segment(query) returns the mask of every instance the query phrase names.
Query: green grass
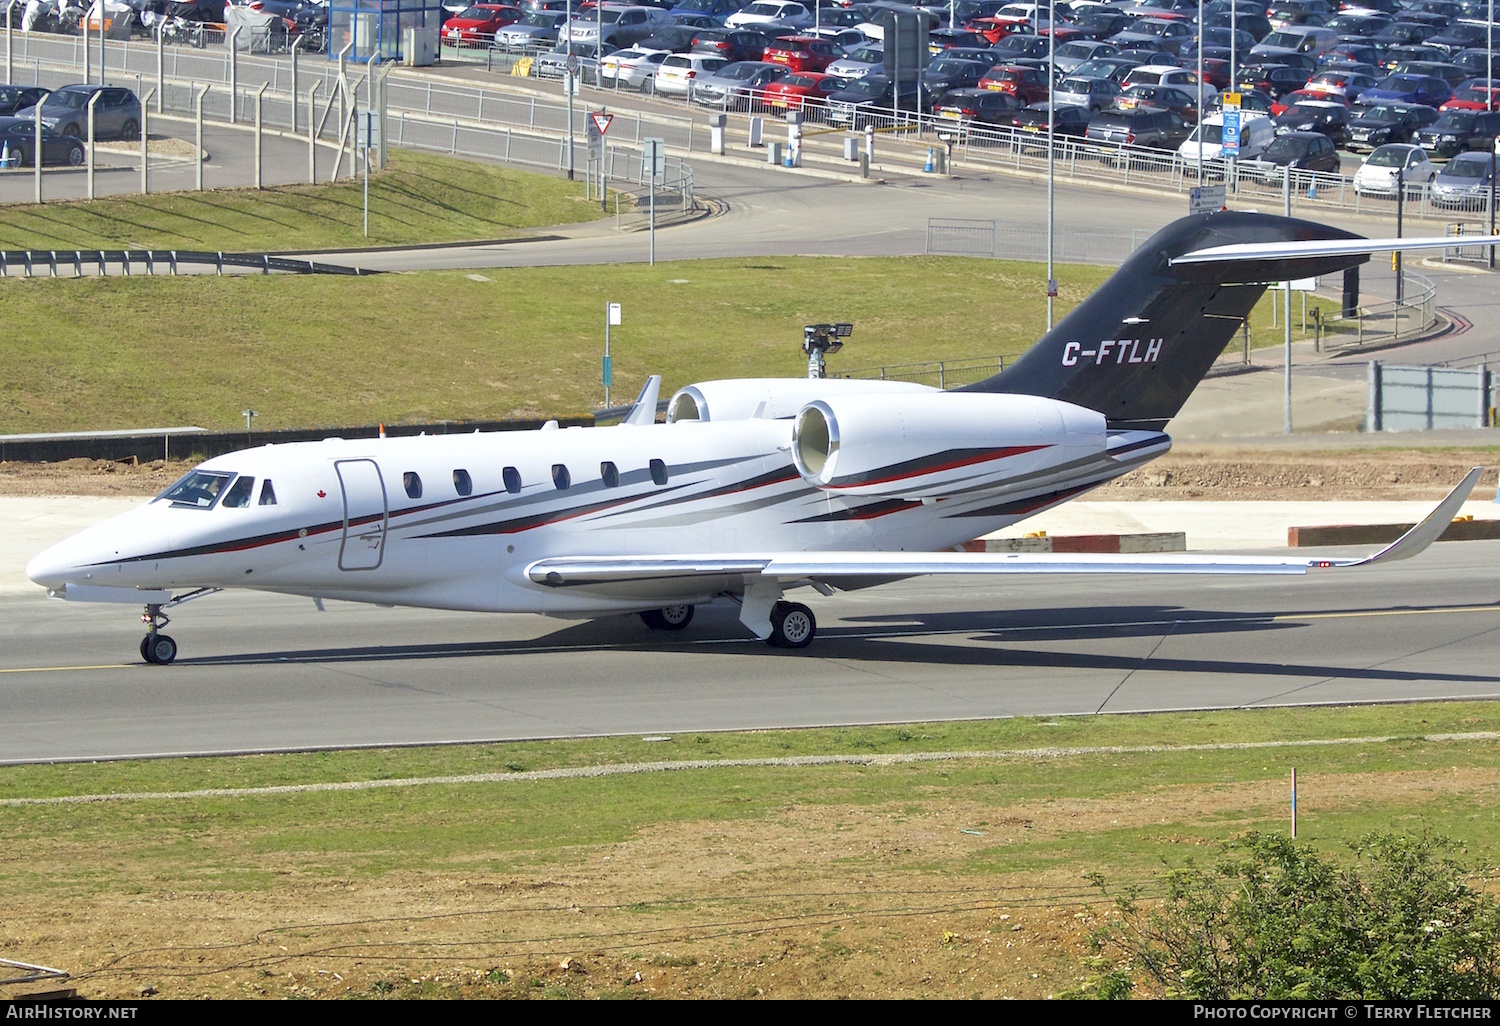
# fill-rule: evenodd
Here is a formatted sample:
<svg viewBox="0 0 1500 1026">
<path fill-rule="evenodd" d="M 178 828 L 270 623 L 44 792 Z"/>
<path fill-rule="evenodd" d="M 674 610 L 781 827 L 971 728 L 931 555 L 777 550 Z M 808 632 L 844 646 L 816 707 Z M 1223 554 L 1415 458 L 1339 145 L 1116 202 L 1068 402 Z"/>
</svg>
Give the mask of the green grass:
<svg viewBox="0 0 1500 1026">
<path fill-rule="evenodd" d="M 0 790 L 6 797 L 260 786 L 271 784 L 502 772 L 507 764 L 536 768 L 672 759 L 1168 744 L 1394 735 L 1398 740 L 1354 745 L 1214 751 L 1105 752 L 1047 758 L 1002 758 L 874 766 L 742 767 L 517 783 L 419 785 L 350 792 L 218 796 L 0 809 L 8 857 L 0 862 L 0 889 L 64 898 L 111 890 L 183 887 L 253 891 L 276 886 L 278 872 L 375 879 L 387 874 L 573 865 L 597 847 L 627 840 L 653 824 L 780 820 L 792 807 L 848 807 L 887 817 L 921 816 L 933 800 L 995 810 L 1024 806 L 1044 814 L 1048 804 L 1179 794 L 1181 802 L 1163 806 L 1159 822 L 1100 830 L 1047 829 L 1019 843 L 992 844 L 952 857 L 918 853 L 895 857 L 894 869 L 1006 874 L 1058 868 L 1100 869 L 1113 879 L 1144 879 L 1160 863 L 1249 827 L 1279 828 L 1281 812 L 1235 796 L 1240 785 L 1283 780 L 1295 764 L 1304 783 L 1303 834 L 1333 850 L 1368 829 L 1429 827 L 1461 838 L 1482 858 L 1500 852 L 1500 819 L 1482 791 L 1402 788 L 1367 799 L 1321 799 L 1330 780 L 1393 773 L 1441 780 L 1455 768 L 1500 768 L 1500 750 L 1490 741 L 1433 742 L 1416 734 L 1482 731 L 1500 726 L 1500 708 L 1490 702 L 1410 706 L 1010 720 L 865 728 L 685 735 L 660 744 L 629 737 L 482 746 L 0 768 Z M 1190 797 L 1195 787 L 1218 793 L 1220 808 L 1201 815 Z M 870 863 L 878 856 L 859 854 L 850 864 Z"/>
<path fill-rule="evenodd" d="M 135 248 L 270 252 L 420 244 L 514 237 L 539 226 L 595 220 L 601 216 L 597 206 L 584 202 L 584 184 L 501 167 L 405 150 L 392 150 L 385 170 L 370 178 L 370 236 L 363 235 L 363 179 L 330 184 L 282 186 L 261 190 L 220 190 L 125 197 L 105 200 L 16 205 L 0 207 L 0 249 L 100 249 Z"/>
</svg>

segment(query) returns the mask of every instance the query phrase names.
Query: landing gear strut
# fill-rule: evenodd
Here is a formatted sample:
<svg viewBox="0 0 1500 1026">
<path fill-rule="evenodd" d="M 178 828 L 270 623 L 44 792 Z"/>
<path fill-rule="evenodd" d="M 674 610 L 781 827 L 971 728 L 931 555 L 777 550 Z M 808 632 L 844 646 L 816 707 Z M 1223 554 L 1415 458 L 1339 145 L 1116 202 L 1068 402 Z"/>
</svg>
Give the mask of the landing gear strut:
<svg viewBox="0 0 1500 1026">
<path fill-rule="evenodd" d="M 646 626 L 653 630 L 677 631 L 686 628 L 691 622 L 694 615 L 694 605 L 686 604 L 645 611 L 639 614 Z"/>
<path fill-rule="evenodd" d="M 175 640 L 169 636 L 160 632 L 160 628 L 170 623 L 170 618 L 165 615 L 160 604 L 147 604 L 141 618 L 148 628 L 148 633 L 142 640 L 140 647 L 140 654 L 147 663 L 162 665 L 170 664 L 176 657 L 178 649 Z"/>
<path fill-rule="evenodd" d="M 766 642 L 773 647 L 797 649 L 807 647 L 816 635 L 816 619 L 811 609 L 803 604 L 778 601 L 772 607 L 770 615 L 772 630 Z"/>
</svg>

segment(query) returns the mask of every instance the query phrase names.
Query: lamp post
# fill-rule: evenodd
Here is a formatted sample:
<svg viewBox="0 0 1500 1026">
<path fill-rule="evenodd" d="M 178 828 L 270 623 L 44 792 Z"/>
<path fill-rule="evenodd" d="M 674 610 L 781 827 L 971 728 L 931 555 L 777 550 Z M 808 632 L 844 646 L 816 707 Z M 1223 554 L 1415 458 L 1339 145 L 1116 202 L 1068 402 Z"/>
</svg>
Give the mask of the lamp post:
<svg viewBox="0 0 1500 1026">
<path fill-rule="evenodd" d="M 1047 328 L 1051 332 L 1054 322 L 1054 302 L 1057 292 L 1054 268 L 1055 163 L 1055 0 L 1049 0 L 1048 7 L 1049 38 L 1048 43 L 1049 98 L 1048 105 L 1048 172 L 1047 195 Z"/>
<path fill-rule="evenodd" d="M 572 15 L 572 0 L 567 0 L 564 26 L 565 46 L 565 91 L 567 98 L 568 142 L 567 167 L 568 180 L 573 181 L 575 176 L 574 151 L 574 79 L 571 29 Z"/>
<path fill-rule="evenodd" d="M 1198 9 L 1198 21 L 1196 29 L 1197 59 L 1197 134 L 1198 138 L 1197 155 L 1197 178 L 1200 188 L 1204 182 L 1203 150 L 1204 144 L 1204 127 L 1203 123 L 1204 87 L 1203 40 L 1202 36 L 1204 16 L 1204 0 L 1199 0 Z"/>
</svg>

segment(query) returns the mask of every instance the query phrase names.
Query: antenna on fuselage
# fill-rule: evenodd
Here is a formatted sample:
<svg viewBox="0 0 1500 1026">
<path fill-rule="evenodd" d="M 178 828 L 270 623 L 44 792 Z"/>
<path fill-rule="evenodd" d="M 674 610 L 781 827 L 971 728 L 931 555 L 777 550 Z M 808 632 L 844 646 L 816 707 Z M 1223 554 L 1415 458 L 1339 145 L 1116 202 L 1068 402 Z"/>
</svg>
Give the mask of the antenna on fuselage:
<svg viewBox="0 0 1500 1026">
<path fill-rule="evenodd" d="M 808 356 L 808 379 L 820 379 L 826 377 L 825 356 L 840 351 L 843 344 L 842 340 L 852 335 L 853 325 L 849 322 L 840 322 L 835 324 L 818 324 L 805 326 L 802 349 Z"/>
</svg>

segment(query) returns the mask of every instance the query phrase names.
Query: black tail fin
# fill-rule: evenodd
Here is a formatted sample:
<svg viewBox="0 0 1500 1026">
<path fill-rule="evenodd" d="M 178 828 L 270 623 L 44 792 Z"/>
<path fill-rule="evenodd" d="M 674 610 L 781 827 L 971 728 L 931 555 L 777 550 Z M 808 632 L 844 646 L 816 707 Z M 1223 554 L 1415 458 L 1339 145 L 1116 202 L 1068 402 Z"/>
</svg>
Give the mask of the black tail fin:
<svg viewBox="0 0 1500 1026">
<path fill-rule="evenodd" d="M 962 390 L 1051 397 L 1103 412 L 1111 426 L 1161 429 L 1180 409 L 1271 282 L 1339 272 L 1368 260 L 1368 254 L 1171 265 L 1174 257 L 1222 245 L 1352 239 L 1361 237 L 1309 221 L 1232 211 L 1183 218 L 1162 229 L 1133 253 L 1105 283 L 1004 372 Z"/>
</svg>

